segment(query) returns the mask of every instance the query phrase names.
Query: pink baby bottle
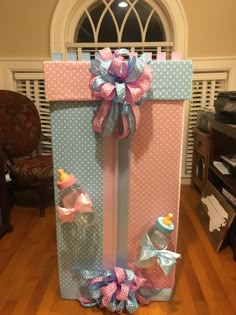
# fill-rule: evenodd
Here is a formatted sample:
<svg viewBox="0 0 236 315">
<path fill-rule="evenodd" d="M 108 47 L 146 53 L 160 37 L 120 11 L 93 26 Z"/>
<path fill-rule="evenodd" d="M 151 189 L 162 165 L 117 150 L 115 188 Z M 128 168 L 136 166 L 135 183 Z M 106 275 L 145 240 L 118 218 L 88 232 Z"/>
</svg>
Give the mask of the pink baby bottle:
<svg viewBox="0 0 236 315">
<path fill-rule="evenodd" d="M 78 184 L 76 178 L 73 174 L 68 174 L 62 169 L 58 169 L 58 173 L 59 179 L 57 182 L 57 186 L 60 191 L 60 207 L 57 207 L 58 212 L 58 216 L 62 223 L 65 222 L 73 222 L 79 226 L 84 227 L 88 227 L 92 225 L 96 222 L 96 210 L 92 207 L 92 203 L 88 195 Z"/>
</svg>

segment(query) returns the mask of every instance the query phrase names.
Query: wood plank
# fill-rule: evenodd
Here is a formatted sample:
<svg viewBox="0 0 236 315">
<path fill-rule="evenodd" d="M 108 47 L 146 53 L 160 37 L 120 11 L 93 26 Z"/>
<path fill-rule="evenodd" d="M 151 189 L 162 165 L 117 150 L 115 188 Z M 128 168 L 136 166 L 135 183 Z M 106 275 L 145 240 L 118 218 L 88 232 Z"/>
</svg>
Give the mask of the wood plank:
<svg viewBox="0 0 236 315">
<path fill-rule="evenodd" d="M 61 300 L 58 285 L 58 276 L 56 255 L 55 216 L 53 208 L 47 208 L 45 218 L 40 218 L 37 209 L 15 207 L 12 213 L 12 222 L 14 226 L 14 233 L 6 234 L 0 241 L 0 315 L 69 315 L 78 314 L 91 315 L 95 313 L 99 315 L 107 315 L 111 312 L 81 307 L 78 301 L 66 300 Z M 173 315 L 214 315 L 218 313 L 228 315 L 236 314 L 236 301 L 235 297 L 236 287 L 236 269 L 232 257 L 232 252 L 229 247 L 217 254 L 212 247 L 194 211 L 200 196 L 192 187 L 183 186 L 181 196 L 180 219 L 178 245 L 178 251 L 183 255 L 177 264 L 175 293 L 171 302 L 152 302 L 147 306 L 143 306 L 134 314 L 141 315 Z"/>
<path fill-rule="evenodd" d="M 210 287 L 213 294 L 213 296 L 207 296 L 209 305 L 213 308 L 211 300 L 216 302 L 216 304 L 222 304 L 221 306 L 223 314 L 235 314 L 236 312 L 236 303 L 235 299 L 236 285 L 235 277 L 236 273 L 235 263 L 233 260 L 233 255 L 231 249 L 228 247 L 217 254 L 211 245 L 194 211 L 190 211 L 197 205 L 200 196 L 192 187 L 183 187 L 182 190 L 181 203 L 185 210 L 184 212 L 187 219 L 185 230 L 190 238 L 188 244 L 191 242 L 191 237 L 195 239 L 195 244 L 190 249 L 193 262 L 197 260 L 195 263 L 195 268 L 198 272 L 198 276 L 201 284 L 207 287 L 208 291 Z M 205 277 L 199 274 L 200 272 L 204 272 Z M 204 278 L 208 282 L 204 284 Z M 193 198 L 187 197 L 191 194 Z M 225 305 L 226 309 L 223 309 Z M 226 312 L 228 307 L 228 313 Z"/>
</svg>

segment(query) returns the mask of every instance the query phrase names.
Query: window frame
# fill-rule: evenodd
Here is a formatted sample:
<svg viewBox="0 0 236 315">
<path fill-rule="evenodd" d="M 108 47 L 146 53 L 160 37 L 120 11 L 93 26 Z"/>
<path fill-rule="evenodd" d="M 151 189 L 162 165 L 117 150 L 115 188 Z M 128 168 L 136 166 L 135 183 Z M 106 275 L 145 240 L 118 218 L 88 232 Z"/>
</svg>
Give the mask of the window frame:
<svg viewBox="0 0 236 315">
<path fill-rule="evenodd" d="M 65 43 L 74 43 L 74 37 L 78 23 L 84 11 L 93 4 L 96 0 L 89 0 L 85 1 L 81 0 L 59 0 L 58 4 L 54 12 L 53 18 L 51 23 L 50 40 L 51 53 L 56 52 L 61 52 L 65 59 L 66 55 L 66 50 Z M 171 31 L 170 33 L 166 32 L 166 39 L 168 42 L 171 37 L 174 44 L 174 50 L 180 52 L 184 59 L 187 55 L 187 50 L 188 28 L 186 16 L 180 0 L 162 0 L 161 2 L 153 0 L 145 0 L 149 5 L 154 8 L 162 20 L 165 27 L 165 19 L 167 20 Z"/>
</svg>

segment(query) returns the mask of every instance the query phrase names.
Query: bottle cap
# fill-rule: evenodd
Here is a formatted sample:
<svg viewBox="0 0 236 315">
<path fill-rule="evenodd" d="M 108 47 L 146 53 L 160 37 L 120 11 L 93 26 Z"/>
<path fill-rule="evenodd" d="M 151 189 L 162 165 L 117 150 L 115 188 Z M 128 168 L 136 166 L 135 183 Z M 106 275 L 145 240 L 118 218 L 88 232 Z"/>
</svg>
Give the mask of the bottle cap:
<svg viewBox="0 0 236 315">
<path fill-rule="evenodd" d="M 158 217 L 155 223 L 156 228 L 163 233 L 168 234 L 170 234 L 174 229 L 174 224 L 172 222 L 173 218 L 173 214 L 171 213 L 170 213 L 165 217 L 161 217 L 163 216 Z"/>
<path fill-rule="evenodd" d="M 76 179 L 74 175 L 73 174 L 69 174 L 63 171 L 65 170 L 61 169 L 58 169 L 58 173 L 59 179 L 57 182 L 57 187 L 61 190 L 69 187 L 75 183 L 76 181 Z"/>
</svg>

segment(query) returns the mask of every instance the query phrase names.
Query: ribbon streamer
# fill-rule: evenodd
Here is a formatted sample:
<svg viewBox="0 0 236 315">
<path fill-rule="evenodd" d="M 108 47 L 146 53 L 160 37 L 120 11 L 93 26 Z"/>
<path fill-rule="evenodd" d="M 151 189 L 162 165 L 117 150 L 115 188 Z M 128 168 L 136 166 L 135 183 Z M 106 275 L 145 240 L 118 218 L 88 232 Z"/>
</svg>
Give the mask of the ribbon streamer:
<svg viewBox="0 0 236 315">
<path fill-rule="evenodd" d="M 58 214 L 59 219 L 62 223 L 67 222 L 72 222 L 76 213 L 82 213 L 86 212 L 88 213 L 93 212 L 92 207 L 92 203 L 87 193 L 80 193 L 77 198 L 75 202 L 75 204 L 73 208 L 65 208 L 58 206 L 56 207 Z"/>
<path fill-rule="evenodd" d="M 141 241 L 142 248 L 141 251 L 140 255 L 137 262 L 135 264 L 137 267 L 142 268 L 147 268 L 151 267 L 154 263 L 156 258 L 157 262 L 160 266 L 166 276 L 168 275 L 175 265 L 176 263 L 176 259 L 180 258 L 182 256 L 179 254 L 168 250 L 162 249 L 164 250 L 156 250 L 153 245 L 148 235 L 148 233 L 145 233 Z"/>
<path fill-rule="evenodd" d="M 154 294 L 160 293 L 160 289 L 155 290 L 144 286 L 146 280 L 135 275 L 133 271 L 121 268 L 115 267 L 113 271 L 107 270 L 103 271 L 83 270 L 78 269 L 74 272 L 81 278 L 90 282 L 87 285 L 87 296 L 80 296 L 79 300 L 82 305 L 86 307 L 90 307 L 98 305 L 102 306 L 113 312 L 118 312 L 120 313 L 126 310 L 131 314 L 138 309 L 138 302 L 142 304 L 148 304 L 149 302 L 147 298 Z M 143 289 L 143 292 L 140 290 Z"/>
<path fill-rule="evenodd" d="M 89 70 L 92 75 L 90 82 L 90 87 L 95 97 L 102 100 L 95 117 L 93 121 L 93 130 L 104 136 L 110 136 L 115 132 L 117 139 L 123 139 L 132 135 L 135 133 L 139 125 L 139 107 L 143 100 L 143 96 L 150 88 L 152 79 L 151 70 L 148 64 L 150 61 L 147 55 L 144 54 L 139 57 L 133 56 L 131 58 L 129 51 L 125 49 L 116 50 L 113 54 L 109 47 L 101 50 L 95 55 L 95 59 L 91 61 L 91 64 Z M 128 61 L 125 61 L 124 56 L 128 56 Z"/>
</svg>

